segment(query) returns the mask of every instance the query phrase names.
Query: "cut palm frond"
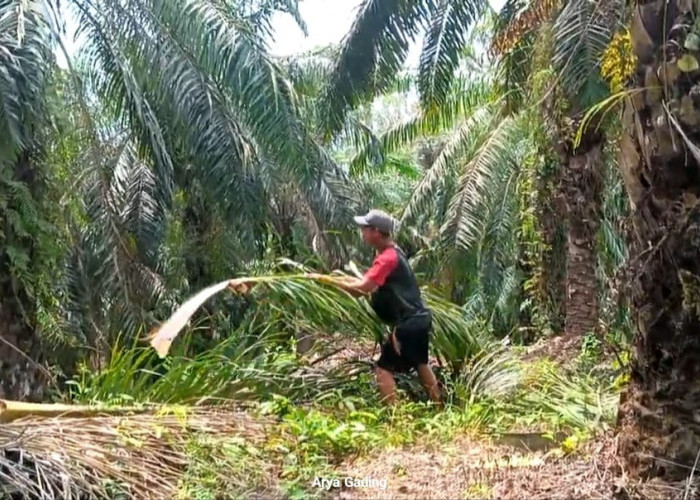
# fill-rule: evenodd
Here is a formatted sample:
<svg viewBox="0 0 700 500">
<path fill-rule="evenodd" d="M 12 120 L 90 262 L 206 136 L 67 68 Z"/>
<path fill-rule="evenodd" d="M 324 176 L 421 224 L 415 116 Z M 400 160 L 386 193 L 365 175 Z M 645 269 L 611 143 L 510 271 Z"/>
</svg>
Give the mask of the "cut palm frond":
<svg viewBox="0 0 700 500">
<path fill-rule="evenodd" d="M 611 425 L 614 420 L 619 399 L 619 393 L 610 382 L 592 376 L 575 373 L 563 373 L 555 369 L 537 370 L 536 377 L 533 373 L 525 393 L 515 402 L 516 406 L 531 412 L 533 408 L 537 408 L 543 414 L 560 422 L 569 428 L 595 432 L 607 425 Z"/>
<path fill-rule="evenodd" d="M 356 279 L 351 277 L 343 278 L 337 276 L 300 274 L 302 275 L 286 275 L 242 278 L 227 280 L 211 286 L 201 291 L 187 301 L 161 326 L 151 334 L 151 344 L 162 358 L 166 356 L 173 341 L 192 316 L 201 305 L 214 295 L 228 288 L 238 293 L 247 293 L 251 286 L 263 283 L 270 284 L 283 281 L 288 284 L 293 284 L 295 280 L 311 279 L 330 284 L 341 284 L 349 278 Z M 303 295 L 299 294 L 298 299 L 303 300 Z"/>
<path fill-rule="evenodd" d="M 461 367 L 458 373 L 458 388 L 465 393 L 460 395 L 466 404 L 470 405 L 484 398 L 505 398 L 516 390 L 522 379 L 522 373 L 514 355 L 504 347 L 494 343 L 490 348 L 474 355 L 466 364 Z"/>
<path fill-rule="evenodd" d="M 197 309 L 212 296 L 228 288 L 246 294 L 252 286 L 256 286 L 260 314 L 254 316 L 254 324 L 242 325 L 242 329 L 273 329 L 280 324 L 296 325 L 308 331 L 323 333 L 340 333 L 366 338 L 369 332 L 376 341 L 381 341 L 387 331 L 373 312 L 367 301 L 356 299 L 342 289 L 346 282 L 357 278 L 341 274 L 325 275 L 300 273 L 241 278 L 222 282 L 207 288 L 187 301 L 163 324 L 151 334 L 151 345 L 161 357 L 166 356 L 173 341 Z M 460 307 L 448 301 L 426 288 L 423 292 L 426 303 L 433 315 L 434 349 L 437 356 L 456 367 L 485 346 L 486 340 L 482 334 L 472 333 Z M 452 349 L 457 343 L 461 346 L 456 350 Z"/>
<path fill-rule="evenodd" d="M 148 411 L 144 409 L 123 407 L 114 408 L 102 406 L 86 405 L 54 404 L 50 404 L 30 403 L 0 399 L 0 423 L 5 424 L 16 420 L 28 418 L 61 418 L 92 417 L 101 415 L 128 414 L 134 412 Z"/>
</svg>

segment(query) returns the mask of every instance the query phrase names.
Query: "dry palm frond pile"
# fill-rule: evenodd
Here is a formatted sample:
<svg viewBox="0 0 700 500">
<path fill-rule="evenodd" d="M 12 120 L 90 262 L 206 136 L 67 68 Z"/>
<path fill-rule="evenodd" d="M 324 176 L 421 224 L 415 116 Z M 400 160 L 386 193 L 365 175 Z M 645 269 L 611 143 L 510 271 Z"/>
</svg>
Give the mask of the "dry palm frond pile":
<svg viewBox="0 0 700 500">
<path fill-rule="evenodd" d="M 28 417 L 0 425 L 0 496 L 18 494 L 30 498 L 55 499 L 90 498 L 113 498 L 120 493 L 131 498 L 173 498 L 177 492 L 179 480 L 190 464 L 185 448 L 192 436 L 223 436 L 238 437 L 254 445 L 265 438 L 266 422 L 252 417 L 242 411 L 222 408 L 176 408 L 162 408 L 154 413 L 127 416 L 98 416 L 86 418 L 46 418 Z"/>
</svg>

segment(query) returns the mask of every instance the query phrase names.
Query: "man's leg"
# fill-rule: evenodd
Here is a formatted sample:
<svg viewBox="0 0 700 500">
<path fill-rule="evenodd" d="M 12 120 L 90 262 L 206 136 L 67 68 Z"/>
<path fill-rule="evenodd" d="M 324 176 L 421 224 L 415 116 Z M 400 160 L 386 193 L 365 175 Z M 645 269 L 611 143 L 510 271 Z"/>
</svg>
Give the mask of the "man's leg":
<svg viewBox="0 0 700 500">
<path fill-rule="evenodd" d="M 409 362 L 415 367 L 421 382 L 427 392 L 430 399 L 437 404 L 441 404 L 440 397 L 440 390 L 434 373 L 428 364 L 428 355 L 430 348 L 430 334 L 432 318 L 429 316 L 415 318 L 403 325 L 402 329 L 396 333 L 400 343 L 404 345 L 404 353 Z"/>
<path fill-rule="evenodd" d="M 431 400 L 440 405 L 442 404 L 437 380 L 432 370 L 428 364 L 419 364 L 417 367 L 419 377 Z"/>
<path fill-rule="evenodd" d="M 396 386 L 392 371 L 385 369 L 377 366 L 376 371 L 376 379 L 382 402 L 388 405 L 393 405 L 396 401 Z"/>
<path fill-rule="evenodd" d="M 381 353 L 376 366 L 376 379 L 382 402 L 388 405 L 392 405 L 396 403 L 396 384 L 393 376 L 399 358 L 389 337 L 381 344 Z"/>
</svg>

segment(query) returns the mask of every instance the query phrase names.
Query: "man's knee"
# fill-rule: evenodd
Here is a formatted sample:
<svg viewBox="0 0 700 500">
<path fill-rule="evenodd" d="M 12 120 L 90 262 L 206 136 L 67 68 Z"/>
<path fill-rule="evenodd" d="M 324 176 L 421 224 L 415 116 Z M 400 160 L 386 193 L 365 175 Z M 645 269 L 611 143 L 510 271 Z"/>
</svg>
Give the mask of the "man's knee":
<svg viewBox="0 0 700 500">
<path fill-rule="evenodd" d="M 433 371 L 429 364 L 425 363 L 421 363 L 416 365 L 416 368 L 419 374 L 434 375 Z"/>
</svg>

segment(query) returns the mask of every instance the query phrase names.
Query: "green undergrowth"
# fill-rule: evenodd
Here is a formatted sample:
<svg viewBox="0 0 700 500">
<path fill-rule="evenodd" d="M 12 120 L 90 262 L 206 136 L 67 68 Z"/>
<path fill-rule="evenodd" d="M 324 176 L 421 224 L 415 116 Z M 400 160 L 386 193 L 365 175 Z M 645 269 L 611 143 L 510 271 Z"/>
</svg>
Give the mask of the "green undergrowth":
<svg viewBox="0 0 700 500">
<path fill-rule="evenodd" d="M 274 418 L 276 423 L 272 426 L 263 445 L 256 447 L 242 442 L 239 438 L 222 436 L 217 445 L 228 452 L 212 453 L 212 441 L 203 444 L 193 439 L 192 445 L 198 456 L 209 455 L 226 456 L 230 464 L 214 463 L 207 467 L 202 460 L 195 460 L 183 481 L 182 496 L 189 498 L 217 498 L 223 494 L 243 498 L 254 489 L 259 493 L 288 498 L 310 498 L 323 492 L 311 486 L 315 477 L 334 478 L 336 469 L 342 462 L 386 448 L 445 442 L 473 427 L 477 422 L 470 413 L 450 408 L 440 411 L 428 403 L 406 403 L 390 408 L 380 406 L 375 395 L 348 397 L 339 391 L 312 405 L 298 405 L 279 395 L 258 405 L 253 411 L 261 417 Z M 219 471 L 222 466 L 227 467 L 226 483 L 222 484 Z M 250 474 L 251 470 L 257 472 L 266 471 L 269 476 Z"/>
<path fill-rule="evenodd" d="M 521 362 L 512 349 L 491 342 L 460 364 L 436 370 L 445 388 L 446 406 L 439 410 L 428 402 L 415 377 L 398 376 L 400 405 L 388 408 L 379 403 L 372 371 L 366 363 L 344 362 L 322 369 L 294 353 L 293 344 L 271 333 L 281 331 L 280 324 L 257 324 L 255 329 L 219 343 L 216 347 L 192 357 L 179 353 L 159 361 L 149 349 L 114 349 L 109 366 L 96 373 L 86 370 L 72 383 L 71 396 L 76 401 L 118 405 L 174 403 L 196 405 L 235 401 L 246 405 L 256 417 L 273 420 L 262 443 L 255 444 L 239 436 L 191 437 L 187 453 L 191 460 L 180 485 L 181 498 L 249 498 L 254 494 L 266 497 L 309 498 L 325 490 L 311 486 L 315 477 L 332 479 L 342 463 L 393 447 L 438 446 L 465 435 L 473 439 L 497 438 L 513 434 L 535 434 L 546 439 L 557 439 L 560 453 L 576 453 L 583 444 L 605 430 L 614 420 L 624 370 L 600 362 L 602 351 L 594 341 L 584 342 L 580 355 L 565 366 L 545 360 Z"/>
<path fill-rule="evenodd" d="M 390 408 L 379 405 L 370 375 L 366 374 L 358 379 L 359 390 L 349 396 L 342 390 L 331 391 L 323 398 L 312 403 L 298 404 L 283 396 L 274 396 L 256 406 L 254 413 L 276 420 L 264 444 L 258 447 L 246 445 L 235 438 L 222 437 L 218 445 L 228 451 L 224 454 L 231 463 L 192 467 L 183 483 L 182 493 L 189 498 L 219 498 L 225 489 L 227 497 L 246 497 L 252 490 L 283 498 L 308 498 L 320 495 L 324 492 L 312 486 L 315 477 L 334 478 L 340 464 L 361 456 L 369 456 L 389 448 L 418 446 L 440 448 L 440 444 L 452 442 L 461 435 L 475 439 L 497 437 L 511 433 L 541 433 L 546 438 L 560 437 L 558 448 L 563 454 L 574 453 L 586 442 L 605 430 L 614 417 L 618 394 L 612 379 L 597 379 L 574 368 L 566 370 L 554 363 L 540 361 L 522 366 L 524 376 L 515 391 L 503 398 L 480 397 L 462 405 L 450 404 L 441 410 L 426 402 L 409 402 L 405 393 L 401 405 Z M 222 466 L 227 468 L 227 482 L 223 484 L 216 473 Z"/>
</svg>

